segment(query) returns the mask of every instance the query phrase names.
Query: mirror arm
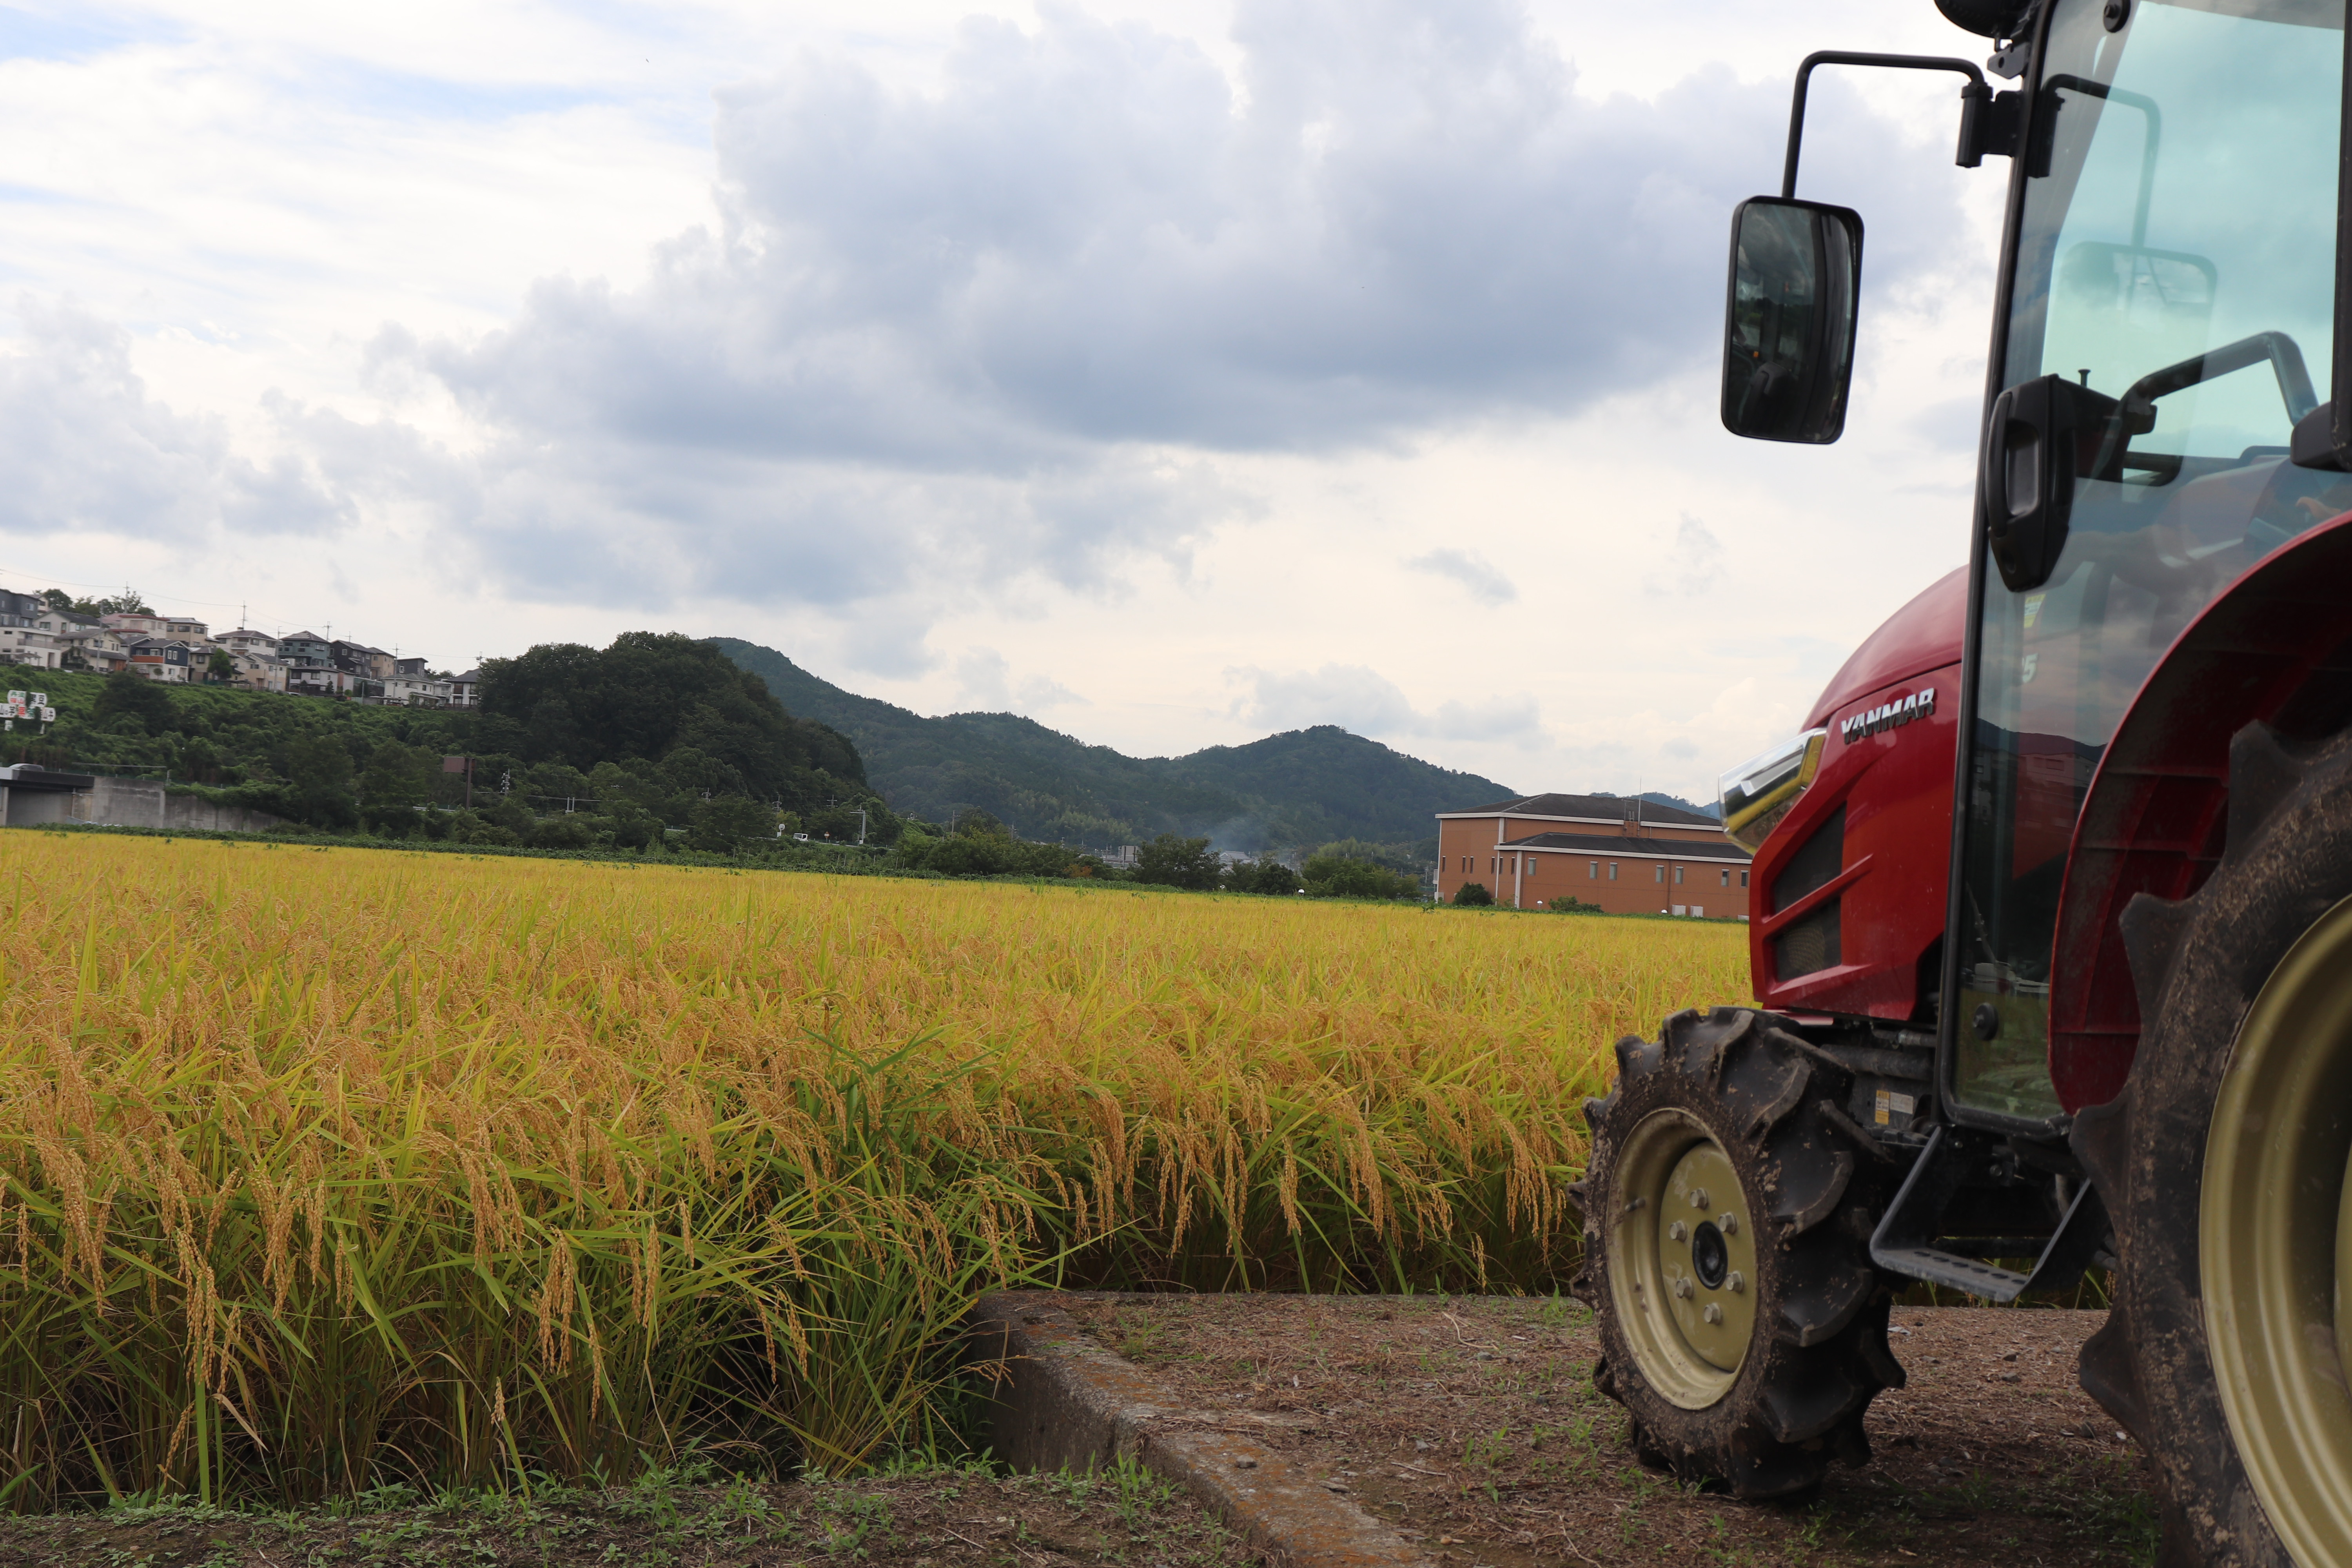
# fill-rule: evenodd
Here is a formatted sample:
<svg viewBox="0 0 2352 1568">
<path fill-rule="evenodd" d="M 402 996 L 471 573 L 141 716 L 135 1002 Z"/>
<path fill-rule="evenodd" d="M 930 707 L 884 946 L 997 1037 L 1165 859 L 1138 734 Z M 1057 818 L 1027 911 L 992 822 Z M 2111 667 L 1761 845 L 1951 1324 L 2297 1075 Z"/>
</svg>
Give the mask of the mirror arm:
<svg viewBox="0 0 2352 1568">
<path fill-rule="evenodd" d="M 1811 73 L 1819 65 L 1851 65 L 1892 68 L 1953 71 L 1969 77 L 1971 86 L 1963 89 L 1964 99 L 1990 98 L 1990 91 L 1976 64 L 1957 58 L 1843 51 L 1819 51 L 1808 56 L 1801 64 L 1796 75 L 1781 194 L 1783 199 L 1795 199 L 1800 154 Z"/>
</svg>

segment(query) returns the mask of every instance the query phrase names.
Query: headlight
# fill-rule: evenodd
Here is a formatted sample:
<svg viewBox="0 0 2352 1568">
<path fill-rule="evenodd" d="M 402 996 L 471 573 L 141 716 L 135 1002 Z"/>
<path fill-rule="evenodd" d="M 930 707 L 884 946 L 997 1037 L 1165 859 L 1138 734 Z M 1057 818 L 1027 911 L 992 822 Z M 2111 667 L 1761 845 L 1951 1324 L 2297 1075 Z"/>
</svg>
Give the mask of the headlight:
<svg viewBox="0 0 2352 1568">
<path fill-rule="evenodd" d="M 1827 732 L 1823 728 L 1799 734 L 1722 774 L 1720 782 L 1720 811 L 1727 836 L 1754 853 L 1818 772 Z"/>
</svg>

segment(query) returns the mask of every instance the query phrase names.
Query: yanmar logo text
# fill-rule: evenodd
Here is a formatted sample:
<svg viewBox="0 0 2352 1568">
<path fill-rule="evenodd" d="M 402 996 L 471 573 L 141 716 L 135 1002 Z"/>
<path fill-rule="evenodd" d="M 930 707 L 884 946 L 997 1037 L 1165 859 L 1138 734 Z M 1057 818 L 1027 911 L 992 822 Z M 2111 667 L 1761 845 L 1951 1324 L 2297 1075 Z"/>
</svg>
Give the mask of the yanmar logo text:
<svg viewBox="0 0 2352 1568">
<path fill-rule="evenodd" d="M 1932 716 L 1935 710 L 1936 690 L 1930 688 L 1841 720 L 1839 729 L 1843 742 L 1847 743 Z"/>
</svg>

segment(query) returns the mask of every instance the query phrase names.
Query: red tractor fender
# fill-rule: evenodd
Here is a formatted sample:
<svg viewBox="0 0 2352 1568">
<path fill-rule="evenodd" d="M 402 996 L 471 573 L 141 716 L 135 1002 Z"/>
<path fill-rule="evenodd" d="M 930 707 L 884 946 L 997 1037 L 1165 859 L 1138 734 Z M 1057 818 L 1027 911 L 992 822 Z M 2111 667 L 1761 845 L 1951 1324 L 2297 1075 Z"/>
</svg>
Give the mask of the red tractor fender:
<svg viewBox="0 0 2352 1568">
<path fill-rule="evenodd" d="M 2060 1102 L 2069 1113 L 2112 1100 L 2126 1085 L 2141 1030 L 2137 997 L 2118 922 L 2126 905 L 2139 892 L 2176 900 L 2196 892 L 2221 858 L 2227 817 L 2228 754 L 2231 737 L 2251 721 L 2271 722 L 2289 740 L 2330 734 L 2352 717 L 2352 512 L 2316 526 L 2278 548 L 2219 595 L 2179 634 L 2142 683 L 2095 768 L 2070 843 L 2059 904 L 2051 969 L 2049 1067 Z"/>
</svg>

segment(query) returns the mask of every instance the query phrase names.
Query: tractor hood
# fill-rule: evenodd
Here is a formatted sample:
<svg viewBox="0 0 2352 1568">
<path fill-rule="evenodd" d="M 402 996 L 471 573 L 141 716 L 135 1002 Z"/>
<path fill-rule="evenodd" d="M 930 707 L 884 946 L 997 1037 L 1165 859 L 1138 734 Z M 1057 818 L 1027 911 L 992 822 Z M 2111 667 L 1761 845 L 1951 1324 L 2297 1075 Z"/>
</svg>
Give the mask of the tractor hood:
<svg viewBox="0 0 2352 1568">
<path fill-rule="evenodd" d="M 1961 658 L 1967 605 L 1968 573 L 1965 567 L 1953 570 L 1896 611 L 1854 651 L 1826 688 L 1802 726 L 1809 731 L 1825 725 L 1831 714 L 1855 699 L 1928 672 L 1958 664 Z"/>
</svg>

